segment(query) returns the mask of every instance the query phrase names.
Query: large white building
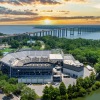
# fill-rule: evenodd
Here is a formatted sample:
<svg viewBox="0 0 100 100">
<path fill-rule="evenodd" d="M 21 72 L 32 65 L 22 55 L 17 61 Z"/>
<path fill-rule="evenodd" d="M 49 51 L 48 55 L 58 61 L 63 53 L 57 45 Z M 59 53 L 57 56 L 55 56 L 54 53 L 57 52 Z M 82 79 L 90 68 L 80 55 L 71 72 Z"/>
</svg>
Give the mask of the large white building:
<svg viewBox="0 0 100 100">
<path fill-rule="evenodd" d="M 63 54 L 62 50 L 56 49 L 57 50 L 52 50 L 36 51 L 38 50 L 33 51 L 29 50 L 30 51 L 21 51 L 13 53 L 8 54 L 1 59 L 0 63 L 2 72 L 9 75 L 9 77 L 17 77 L 19 82 L 28 83 L 40 83 L 57 82 L 62 81 L 62 73 L 67 74 L 75 78 L 83 76 L 84 68 L 83 64 L 78 61 L 76 61 L 72 55 L 68 54 Z M 56 73 L 54 74 L 53 70 L 55 67 Z M 61 72 L 59 75 L 59 67 Z"/>
</svg>

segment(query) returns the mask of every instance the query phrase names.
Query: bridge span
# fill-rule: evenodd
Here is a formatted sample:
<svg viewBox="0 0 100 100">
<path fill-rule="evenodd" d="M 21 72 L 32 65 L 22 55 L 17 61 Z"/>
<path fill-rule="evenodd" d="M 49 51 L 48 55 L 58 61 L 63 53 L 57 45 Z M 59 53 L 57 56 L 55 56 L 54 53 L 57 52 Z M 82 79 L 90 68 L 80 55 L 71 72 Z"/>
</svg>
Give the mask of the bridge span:
<svg viewBox="0 0 100 100">
<path fill-rule="evenodd" d="M 24 38 L 25 37 L 29 38 L 30 40 L 31 37 L 38 36 L 39 37 L 51 35 L 51 36 L 55 36 L 59 38 L 67 38 L 68 34 L 69 31 L 70 36 L 74 36 L 74 35 L 76 31 L 78 35 L 82 35 L 80 34 L 89 32 L 91 33 L 92 32 L 96 32 L 100 31 L 100 27 L 95 28 L 97 27 L 92 28 L 94 27 L 70 27 L 68 28 L 63 28 L 53 29 L 45 30 L 34 32 L 28 32 L 20 34 L 13 34 L 2 36 L 0 36 L 0 43 L 2 43 L 3 39 L 7 39 L 9 41 L 13 39 L 14 39 L 14 37 L 18 38 L 20 40 Z"/>
</svg>

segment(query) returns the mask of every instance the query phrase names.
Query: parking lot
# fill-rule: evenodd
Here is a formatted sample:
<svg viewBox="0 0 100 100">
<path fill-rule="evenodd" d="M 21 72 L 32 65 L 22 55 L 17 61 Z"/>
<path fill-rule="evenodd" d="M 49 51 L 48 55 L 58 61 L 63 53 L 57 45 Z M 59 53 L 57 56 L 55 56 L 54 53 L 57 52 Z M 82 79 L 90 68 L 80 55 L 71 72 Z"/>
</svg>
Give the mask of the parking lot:
<svg viewBox="0 0 100 100">
<path fill-rule="evenodd" d="M 30 88 L 35 90 L 36 93 L 40 96 L 42 96 L 43 93 L 42 92 L 45 86 L 47 85 L 50 86 L 47 84 L 43 85 L 28 85 L 29 88 L 30 86 Z M 76 79 L 69 77 L 71 78 L 63 78 L 63 80 L 62 80 L 64 83 L 66 87 L 67 89 L 70 83 L 72 85 L 75 84 L 76 84 Z M 83 78 L 90 75 L 91 73 L 91 71 L 90 71 L 86 68 L 84 66 L 84 73 Z M 59 84 L 55 84 L 57 85 L 52 85 L 55 87 L 59 87 Z"/>
<path fill-rule="evenodd" d="M 4 94 L 0 93 L 0 100 L 19 100 L 21 99 L 16 96 L 14 94 L 12 97 L 8 97 Z"/>
<path fill-rule="evenodd" d="M 47 84 L 43 85 L 28 85 L 29 88 L 30 86 L 30 88 L 35 90 L 36 93 L 40 96 L 42 96 L 43 93 L 42 92 L 45 86 L 48 85 L 46 86 L 50 86 Z M 70 83 L 72 85 L 76 83 L 76 79 L 72 78 L 64 78 L 63 81 L 66 86 L 66 89 Z M 58 84 L 53 85 L 53 87 L 59 87 L 60 83 Z"/>
</svg>

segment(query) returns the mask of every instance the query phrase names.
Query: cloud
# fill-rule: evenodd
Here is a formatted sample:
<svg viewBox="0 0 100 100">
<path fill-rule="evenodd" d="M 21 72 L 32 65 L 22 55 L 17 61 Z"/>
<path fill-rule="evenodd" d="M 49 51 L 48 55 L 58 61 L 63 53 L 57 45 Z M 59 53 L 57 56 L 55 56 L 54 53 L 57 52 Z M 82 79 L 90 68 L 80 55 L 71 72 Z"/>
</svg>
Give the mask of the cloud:
<svg viewBox="0 0 100 100">
<path fill-rule="evenodd" d="M 42 16 L 35 18 L 38 20 L 43 20 L 47 18 L 51 19 L 52 20 L 62 20 L 73 19 L 77 19 L 75 20 L 80 19 L 93 19 L 91 20 L 96 19 L 100 19 L 100 16 L 79 16 L 67 17 L 60 17 L 48 16 Z"/>
<path fill-rule="evenodd" d="M 40 12 L 53 12 L 53 10 L 43 10 Z"/>
<path fill-rule="evenodd" d="M 88 0 L 63 0 L 65 1 L 69 1 L 80 2 L 86 2 Z"/>
<path fill-rule="evenodd" d="M 7 3 L 11 4 L 18 5 L 30 4 L 34 3 L 35 4 L 51 4 L 51 5 L 55 4 L 59 4 L 61 3 L 57 0 L 0 0 L 0 3 Z"/>
<path fill-rule="evenodd" d="M 94 5 L 93 7 L 100 9 L 100 4 L 96 4 L 98 5 Z"/>
<path fill-rule="evenodd" d="M 72 2 L 81 3 L 85 3 L 90 0 L 63 0 L 66 2 Z"/>
<path fill-rule="evenodd" d="M 48 18 L 50 18 L 52 20 L 69 20 L 71 19 L 74 20 L 72 19 L 76 20 L 80 19 L 87 20 L 97 20 L 98 18 L 98 22 L 100 20 L 100 16 L 81 16 L 67 17 L 56 17 L 50 16 L 52 17 L 48 16 L 41 16 L 37 17 L 26 17 L 22 18 L 24 17 L 10 18 L 1 18 L 0 21 L 3 22 L 17 21 L 35 21 L 44 20 Z"/>
<path fill-rule="evenodd" d="M 33 11 L 24 10 L 26 11 L 21 11 L 13 10 L 3 7 L 0 6 L 0 14 L 4 14 L 17 15 L 39 15 L 36 13 L 31 12 Z"/>
</svg>

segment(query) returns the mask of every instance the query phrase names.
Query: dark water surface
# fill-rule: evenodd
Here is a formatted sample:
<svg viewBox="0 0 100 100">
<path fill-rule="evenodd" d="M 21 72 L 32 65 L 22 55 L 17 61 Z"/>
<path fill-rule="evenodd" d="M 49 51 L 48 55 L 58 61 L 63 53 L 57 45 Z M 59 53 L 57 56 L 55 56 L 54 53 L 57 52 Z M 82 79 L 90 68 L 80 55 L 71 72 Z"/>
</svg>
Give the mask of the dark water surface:
<svg viewBox="0 0 100 100">
<path fill-rule="evenodd" d="M 95 91 L 94 91 L 89 95 L 81 98 L 73 99 L 76 100 L 100 100 L 100 89 L 99 89 Z"/>
</svg>

